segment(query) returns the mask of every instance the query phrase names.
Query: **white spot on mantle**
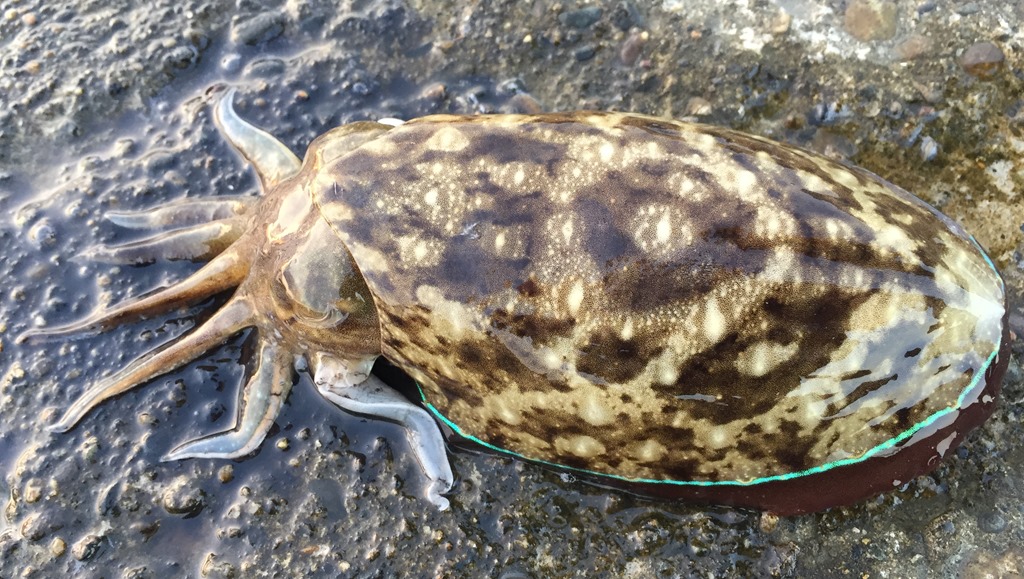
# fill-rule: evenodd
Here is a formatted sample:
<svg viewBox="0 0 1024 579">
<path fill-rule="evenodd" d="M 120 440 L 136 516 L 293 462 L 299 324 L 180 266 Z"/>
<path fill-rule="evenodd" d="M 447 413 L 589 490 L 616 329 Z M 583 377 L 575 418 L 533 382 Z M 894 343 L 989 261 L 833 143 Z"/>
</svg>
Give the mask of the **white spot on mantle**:
<svg viewBox="0 0 1024 579">
<path fill-rule="evenodd" d="M 667 213 L 658 221 L 656 228 L 656 237 L 658 242 L 664 244 L 668 242 L 672 232 L 671 222 Z"/>
<path fill-rule="evenodd" d="M 575 316 L 578 312 L 581 306 L 585 296 L 585 290 L 582 281 L 577 281 L 573 286 L 567 297 L 567 304 L 571 315 Z"/>
<path fill-rule="evenodd" d="M 554 442 L 555 447 L 558 451 L 563 453 L 567 452 L 579 457 L 586 458 L 591 458 L 605 453 L 605 448 L 603 444 L 595 438 L 584 435 L 578 435 L 578 436 L 562 437 L 557 438 Z"/>
<path fill-rule="evenodd" d="M 525 178 L 525 173 L 522 167 L 519 167 L 513 177 L 514 182 L 517 186 L 522 184 Z"/>
<path fill-rule="evenodd" d="M 716 299 L 712 298 L 707 303 L 703 321 L 703 328 L 709 342 L 714 343 L 718 342 L 723 335 L 725 331 L 726 322 Z"/>
</svg>

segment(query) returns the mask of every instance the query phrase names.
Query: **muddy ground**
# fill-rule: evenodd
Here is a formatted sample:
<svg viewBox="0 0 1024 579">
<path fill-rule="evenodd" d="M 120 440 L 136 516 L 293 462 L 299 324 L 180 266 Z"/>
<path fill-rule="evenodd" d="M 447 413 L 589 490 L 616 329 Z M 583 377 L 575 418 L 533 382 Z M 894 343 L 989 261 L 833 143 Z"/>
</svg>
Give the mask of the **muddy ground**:
<svg viewBox="0 0 1024 579">
<path fill-rule="evenodd" d="M 658 502 L 596 488 L 535 465 L 461 451 L 452 456 L 458 482 L 449 511 L 439 512 L 417 496 L 418 468 L 397 428 L 343 414 L 318 396 L 303 374 L 261 450 L 245 460 L 159 462 L 162 454 L 184 440 L 231 427 L 248 344 L 245 334 L 184 368 L 102 405 L 67 434 L 45 430 L 87 385 L 209 316 L 211 303 L 68 342 L 19 346 L 13 338 L 28 328 L 77 320 L 96 308 L 170 284 L 197 268 L 186 262 L 111 267 L 75 257 L 93 245 L 129 241 L 134 234 L 101 218 L 111 209 L 141 209 L 179 198 L 256 191 L 256 179 L 217 134 L 208 107 L 223 86 L 238 87 L 237 110 L 300 153 L 315 135 L 346 121 L 429 114 L 588 109 L 623 110 L 699 120 L 788 141 L 867 168 L 926 199 L 960 222 L 989 250 L 1009 284 L 1012 328 L 1022 331 L 1024 223 L 1024 7 L 996 0 L 817 0 L 480 2 L 363 0 L 336 2 L 84 1 L 63 3 L 14 0 L 0 12 L 0 216 L 0 493 L 8 497 L 0 523 L 0 577 L 158 577 L 169 576 L 533 577 L 822 576 L 1006 576 L 1024 569 L 1024 394 L 1016 335 L 1002 403 L 995 415 L 933 473 L 861 505 L 782 520 L 743 510 Z"/>
</svg>

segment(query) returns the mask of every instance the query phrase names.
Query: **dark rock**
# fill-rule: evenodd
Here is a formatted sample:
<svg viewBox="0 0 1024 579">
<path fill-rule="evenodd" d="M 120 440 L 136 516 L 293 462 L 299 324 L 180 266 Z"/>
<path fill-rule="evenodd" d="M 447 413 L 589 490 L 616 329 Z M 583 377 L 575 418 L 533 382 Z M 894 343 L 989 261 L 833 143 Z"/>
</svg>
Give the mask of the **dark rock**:
<svg viewBox="0 0 1024 579">
<path fill-rule="evenodd" d="M 980 11 L 980 6 L 975 2 L 969 2 L 962 5 L 955 7 L 954 9 L 956 13 L 962 16 L 966 16 L 974 14 Z"/>
<path fill-rule="evenodd" d="M 591 45 L 583 45 L 574 50 L 574 55 L 577 61 L 585 61 L 593 58 L 596 53 L 596 49 Z"/>
<path fill-rule="evenodd" d="M 634 27 L 638 27 L 643 25 L 643 17 L 634 3 L 630 0 L 625 0 L 618 3 L 609 15 L 609 19 L 613 25 L 623 31 L 628 31 Z"/>
<path fill-rule="evenodd" d="M 1007 518 L 997 511 L 995 511 L 982 515 L 978 520 L 978 528 L 984 532 L 995 534 L 1001 533 L 1006 530 L 1008 523 Z"/>
<path fill-rule="evenodd" d="M 578 29 L 584 29 L 596 23 L 600 18 L 603 12 L 601 8 L 597 7 L 588 7 L 563 13 L 559 17 L 560 22 L 564 25 Z"/>
</svg>

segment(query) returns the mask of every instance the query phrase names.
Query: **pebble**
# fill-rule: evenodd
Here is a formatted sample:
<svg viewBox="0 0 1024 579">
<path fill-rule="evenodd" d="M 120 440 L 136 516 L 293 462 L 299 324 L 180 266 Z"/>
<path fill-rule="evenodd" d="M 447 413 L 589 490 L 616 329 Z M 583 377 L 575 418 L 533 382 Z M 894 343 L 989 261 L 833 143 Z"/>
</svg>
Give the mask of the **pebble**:
<svg viewBox="0 0 1024 579">
<path fill-rule="evenodd" d="M 596 53 L 596 49 L 591 45 L 583 45 L 574 50 L 574 56 L 577 61 L 585 61 L 593 58 Z"/>
<path fill-rule="evenodd" d="M 993 78 L 1002 67 L 1005 57 L 1001 49 L 993 43 L 985 41 L 973 44 L 964 51 L 959 60 L 961 66 L 968 74 L 984 80 Z"/>
<path fill-rule="evenodd" d="M 32 543 L 40 540 L 52 533 L 63 528 L 63 524 L 57 521 L 51 511 L 43 511 L 36 513 L 32 513 L 25 517 L 20 527 L 21 536 Z"/>
<path fill-rule="evenodd" d="M 202 490 L 192 485 L 192 481 L 187 477 L 182 476 L 175 479 L 164 492 L 161 501 L 163 507 L 168 513 L 190 517 L 194 516 L 201 512 L 205 504 L 205 495 Z"/>
<path fill-rule="evenodd" d="M 424 87 L 419 94 L 419 98 L 430 101 L 437 102 L 443 101 L 447 96 L 447 88 L 445 84 L 440 82 L 434 82 Z"/>
<path fill-rule="evenodd" d="M 280 450 L 284 451 L 289 449 L 290 443 L 288 438 L 283 437 L 278 439 L 276 443 L 276 447 Z"/>
<path fill-rule="evenodd" d="M 89 534 L 78 541 L 72 546 L 72 556 L 79 561 L 85 561 L 91 559 L 99 552 L 104 537 L 100 535 Z"/>
<path fill-rule="evenodd" d="M 133 153 L 136 149 L 134 140 L 127 138 L 117 139 L 114 148 L 114 155 L 120 158 L 124 158 Z"/>
<path fill-rule="evenodd" d="M 66 543 L 63 539 L 59 537 L 55 537 L 50 543 L 49 550 L 52 556 L 56 558 L 62 556 L 66 551 Z"/>
<path fill-rule="evenodd" d="M 143 566 L 135 567 L 129 569 L 122 575 L 122 579 L 149 579 L 154 576 L 147 567 Z"/>
<path fill-rule="evenodd" d="M 844 26 L 847 32 L 860 41 L 869 41 L 888 40 L 895 36 L 897 28 L 897 12 L 895 3 L 889 0 L 854 0 L 848 4 L 844 17 Z"/>
<path fill-rule="evenodd" d="M 32 478 L 25 482 L 25 486 L 23 492 L 23 498 L 26 504 L 31 504 L 39 501 L 42 497 L 43 482 L 37 478 Z"/>
<path fill-rule="evenodd" d="M 241 56 L 237 54 L 228 54 L 221 59 L 220 66 L 223 72 L 234 73 L 241 69 Z"/>
<path fill-rule="evenodd" d="M 284 15 L 277 12 L 264 12 L 250 18 L 233 22 L 231 30 L 231 38 L 233 42 L 254 45 L 268 42 L 280 36 L 284 30 Z"/>
<path fill-rule="evenodd" d="M 208 553 L 200 568 L 200 574 L 203 578 L 212 579 L 233 579 L 239 576 L 238 568 L 226 561 L 217 562 L 217 556 L 213 553 Z"/>
<path fill-rule="evenodd" d="M 178 46 L 171 50 L 164 59 L 166 64 L 174 68 L 181 69 L 186 69 L 192 66 L 196 61 L 198 57 L 198 52 L 194 47 L 188 46 Z"/>
<path fill-rule="evenodd" d="M 100 447 L 98 438 L 94 436 L 88 436 L 82 443 L 79 448 L 82 459 L 90 463 L 94 462 L 97 460 L 99 448 Z"/>
<path fill-rule="evenodd" d="M 544 107 L 533 97 L 525 93 L 520 93 L 513 96 L 509 101 L 507 108 L 510 112 L 518 114 L 538 114 L 544 112 Z"/>
<path fill-rule="evenodd" d="M 564 25 L 578 29 L 584 29 L 596 23 L 600 18 L 603 12 L 602 8 L 596 7 L 588 7 L 563 13 L 559 15 L 559 21 Z"/>
<path fill-rule="evenodd" d="M 649 33 L 645 31 L 632 30 L 627 37 L 620 48 L 619 55 L 620 60 L 624 65 L 631 66 L 638 60 L 649 37 Z"/>
<path fill-rule="evenodd" d="M 792 16 L 784 10 L 782 10 L 770 21 L 769 30 L 772 35 L 778 36 L 786 34 L 790 29 L 792 21 Z"/>
<path fill-rule="evenodd" d="M 1001 533 L 1006 530 L 1008 523 L 1007 519 L 1001 513 L 994 511 L 989 513 L 981 515 L 978 520 L 978 528 L 984 532 L 994 534 Z"/>
<path fill-rule="evenodd" d="M 933 51 L 934 47 L 934 42 L 928 37 L 918 34 L 913 34 L 896 46 L 894 50 L 898 59 L 902 61 L 907 61 L 917 59 L 927 55 Z"/>
<path fill-rule="evenodd" d="M 15 535 L 14 531 L 10 529 L 1 533 L 0 534 L 0 557 L 6 558 L 11 556 L 19 547 L 19 542 Z"/>
<path fill-rule="evenodd" d="M 693 97 L 688 100 L 685 111 L 686 116 L 705 116 L 711 114 L 712 110 L 712 106 L 710 102 L 703 98 L 699 97 Z"/>
<path fill-rule="evenodd" d="M 22 15 L 22 22 L 27 26 L 33 26 L 39 21 L 35 13 L 30 12 Z"/>
<path fill-rule="evenodd" d="M 938 143 L 928 135 L 921 140 L 920 147 L 921 156 L 924 161 L 930 161 L 937 157 L 940 149 Z"/>
<path fill-rule="evenodd" d="M 975 2 L 968 2 L 954 8 L 956 13 L 962 16 L 966 16 L 974 14 L 980 11 L 980 6 Z"/>
<path fill-rule="evenodd" d="M 894 100 L 885 108 L 884 113 L 890 118 L 894 119 L 898 119 L 902 117 L 904 112 L 904 108 L 903 104 L 899 101 Z"/>
<path fill-rule="evenodd" d="M 775 530 L 779 522 L 779 516 L 768 512 L 765 512 L 761 514 L 759 522 L 759 529 L 764 533 L 770 533 Z"/>
<path fill-rule="evenodd" d="M 28 233 L 29 241 L 38 249 L 42 249 L 55 246 L 57 239 L 55 229 L 48 219 L 43 219 L 31 227 Z"/>
<path fill-rule="evenodd" d="M 223 465 L 218 471 L 218 480 L 222 483 L 227 483 L 231 482 L 234 478 L 233 465 Z"/>
</svg>

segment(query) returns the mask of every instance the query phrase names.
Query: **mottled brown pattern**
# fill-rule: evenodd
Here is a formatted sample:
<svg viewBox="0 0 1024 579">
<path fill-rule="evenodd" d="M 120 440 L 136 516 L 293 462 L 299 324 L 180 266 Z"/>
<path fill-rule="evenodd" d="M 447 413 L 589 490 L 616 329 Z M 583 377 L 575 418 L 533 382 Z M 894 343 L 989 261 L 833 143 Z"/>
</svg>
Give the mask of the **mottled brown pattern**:
<svg viewBox="0 0 1024 579">
<path fill-rule="evenodd" d="M 811 468 L 835 456 L 856 456 L 953 403 L 999 343 L 1003 296 L 999 279 L 963 232 L 921 201 L 869 174 L 804 151 L 722 129 L 629 115 L 578 113 L 515 117 L 429 117 L 395 128 L 325 168 L 332 184 L 316 193 L 316 201 L 357 261 L 381 313 L 384 354 L 421 381 L 429 402 L 470 435 L 525 456 L 603 473 L 660 480 L 748 480 Z"/>
</svg>

